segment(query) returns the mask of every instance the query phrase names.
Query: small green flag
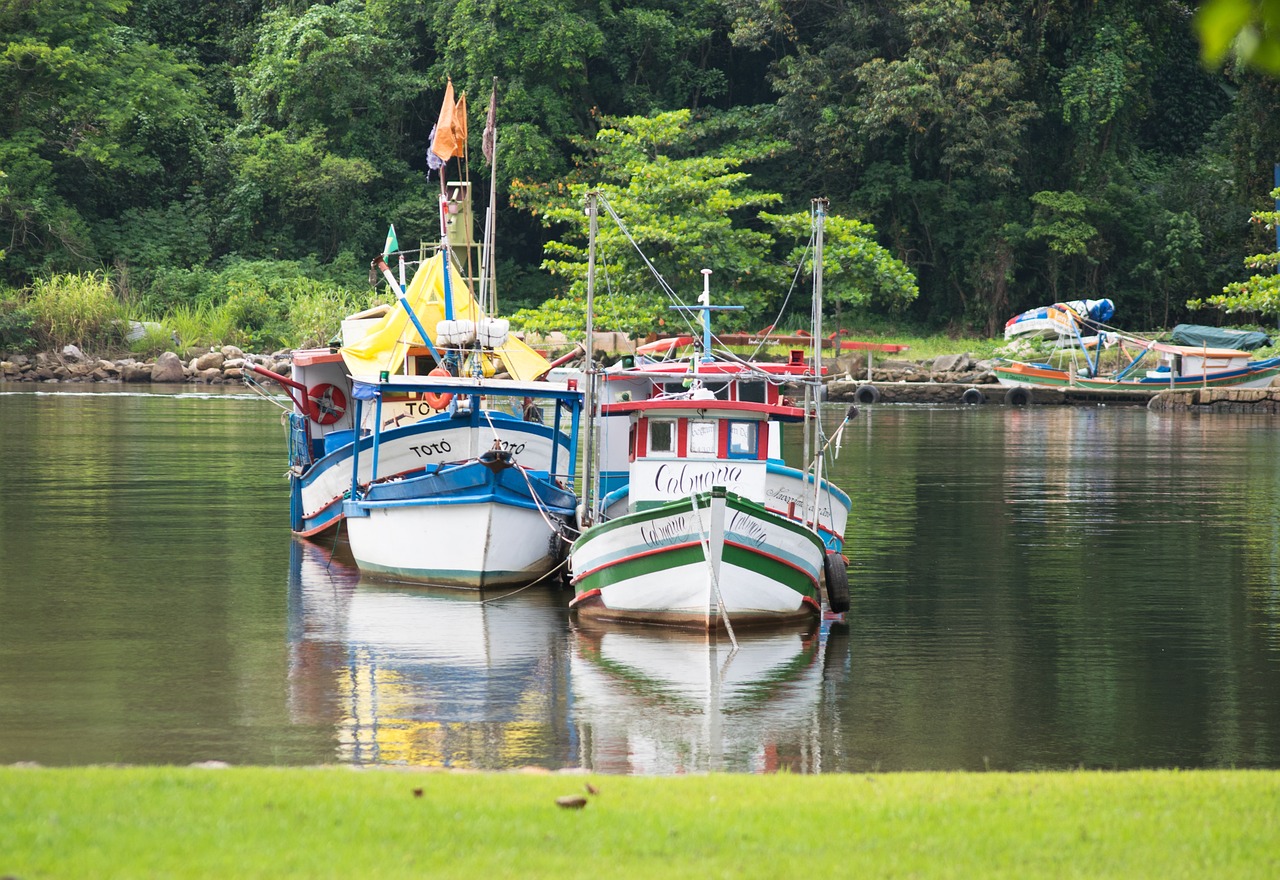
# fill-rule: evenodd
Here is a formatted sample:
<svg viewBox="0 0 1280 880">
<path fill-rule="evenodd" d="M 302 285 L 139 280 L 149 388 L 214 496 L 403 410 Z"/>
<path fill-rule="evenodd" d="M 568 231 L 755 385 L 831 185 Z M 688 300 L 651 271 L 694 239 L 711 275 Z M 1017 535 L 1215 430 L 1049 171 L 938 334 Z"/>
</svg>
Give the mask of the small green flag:
<svg viewBox="0 0 1280 880">
<path fill-rule="evenodd" d="M 383 254 L 384 259 L 394 252 L 399 251 L 399 245 L 393 224 L 391 225 L 387 234 Z"/>
</svg>

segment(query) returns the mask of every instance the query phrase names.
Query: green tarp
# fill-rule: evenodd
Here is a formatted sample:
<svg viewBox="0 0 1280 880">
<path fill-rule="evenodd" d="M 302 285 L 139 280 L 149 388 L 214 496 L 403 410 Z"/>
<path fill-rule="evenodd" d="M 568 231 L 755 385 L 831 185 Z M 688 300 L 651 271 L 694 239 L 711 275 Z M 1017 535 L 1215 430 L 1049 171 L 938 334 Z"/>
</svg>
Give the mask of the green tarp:
<svg viewBox="0 0 1280 880">
<path fill-rule="evenodd" d="M 1179 324 L 1172 330 L 1171 342 L 1182 345 L 1205 345 L 1212 348 L 1222 348 L 1246 350 L 1253 350 L 1270 344 L 1270 340 L 1266 334 L 1260 331 L 1243 331 L 1188 324 Z"/>
</svg>

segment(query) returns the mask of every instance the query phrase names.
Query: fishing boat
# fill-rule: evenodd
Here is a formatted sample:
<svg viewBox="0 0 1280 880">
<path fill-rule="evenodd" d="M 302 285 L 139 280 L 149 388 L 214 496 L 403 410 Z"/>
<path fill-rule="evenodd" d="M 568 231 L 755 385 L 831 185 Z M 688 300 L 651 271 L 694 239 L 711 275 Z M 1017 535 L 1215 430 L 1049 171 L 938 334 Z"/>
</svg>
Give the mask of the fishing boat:
<svg viewBox="0 0 1280 880">
<path fill-rule="evenodd" d="M 848 609 L 847 573 L 843 558 L 826 544 L 817 525 L 823 454 L 826 449 L 816 411 L 777 401 L 747 399 L 739 393 L 742 387 L 716 389 L 711 385 L 734 374 L 701 369 L 712 364 L 711 312 L 735 307 L 710 305 L 709 271 L 705 271 L 701 305 L 674 309 L 702 314 L 702 353 L 677 389 L 626 399 L 625 393 L 599 405 L 600 421 L 624 420 L 627 454 L 624 510 L 620 487 L 606 494 L 610 507 L 604 510 L 591 493 L 601 488 L 600 455 L 594 445 L 594 431 L 588 428 L 582 530 L 569 555 L 575 596 L 570 608 L 579 619 L 660 624 L 709 630 L 738 627 L 791 623 L 821 616 L 824 580 L 830 608 L 838 613 Z M 811 424 L 813 442 L 805 455 L 812 465 L 813 517 L 807 505 L 788 504 L 785 512 L 767 507 L 768 452 L 772 433 L 787 422 Z M 815 201 L 815 295 L 820 298 L 823 202 Z M 595 416 L 595 377 L 588 357 L 588 413 Z M 816 347 L 808 378 L 821 376 L 820 349 Z M 588 273 L 588 340 L 595 285 Z M 605 427 L 599 436 L 604 447 L 622 432 Z M 588 207 L 595 229 L 597 197 L 592 193 Z M 590 243 L 589 265 L 594 265 L 594 235 Z"/>
<path fill-rule="evenodd" d="M 522 413 L 495 412 L 486 424 L 485 445 L 478 450 L 475 428 L 462 416 L 438 404 L 444 396 L 422 397 L 420 392 L 380 395 L 378 411 L 384 423 L 373 425 L 374 408 L 366 408 L 360 421 L 352 405 L 355 374 L 425 376 L 441 369 L 454 375 L 465 372 L 531 382 L 546 376 L 554 367 L 577 354 L 551 362 L 509 333 L 506 321 L 492 317 L 492 207 L 486 225 L 479 278 L 464 277 L 455 256 L 472 247 L 470 183 L 466 181 L 446 181 L 441 170 L 440 243 L 433 250 L 401 251 L 392 226 L 382 256 L 371 264 L 371 279 L 382 278 L 397 302 L 351 315 L 341 323 L 341 346 L 295 351 L 288 376 L 251 365 L 246 380 L 270 380 L 283 389 L 293 405 L 287 413 L 291 529 L 300 536 L 319 538 L 344 522 L 343 498 L 350 492 L 352 458 L 362 458 L 357 484 L 366 488 L 374 479 L 370 451 L 375 426 L 380 433 L 379 479 L 388 480 L 433 466 L 473 459 L 497 441 L 505 449 L 520 449 L 521 466 L 545 472 L 568 453 L 567 438 Z M 457 109 L 450 84 L 441 113 L 442 121 Z M 496 128 L 489 139 L 491 161 L 497 150 Z M 387 263 L 398 260 L 398 278 Z"/>
<path fill-rule="evenodd" d="M 549 575 L 564 560 L 579 501 L 573 490 L 573 471 L 583 394 L 574 384 L 441 375 L 386 376 L 354 377 L 354 395 L 357 420 L 366 401 L 373 402 L 375 427 L 368 446 L 369 479 L 362 483 L 363 444 L 351 451 L 350 488 L 342 505 L 352 554 L 361 570 L 401 580 L 477 589 L 526 584 Z M 380 411 L 386 398 L 414 397 L 446 407 L 441 416 L 461 440 L 446 451 L 447 460 L 421 463 L 416 469 L 386 474 L 381 464 L 384 419 Z M 508 439 L 521 434 L 511 426 L 521 422 L 516 413 L 541 413 L 545 407 L 553 410 L 552 424 L 535 426 L 552 432 L 550 463 L 544 468 L 527 464 L 525 444 Z M 503 413 L 493 404 L 506 399 L 516 412 Z"/>
<path fill-rule="evenodd" d="M 1242 350 L 1168 344 L 1116 335 L 1125 365 L 1109 373 L 1098 371 L 1098 359 L 1087 354 L 1084 366 L 1063 368 L 1044 363 L 1030 363 L 1010 360 L 996 365 L 993 370 L 1000 383 L 1009 388 L 1074 387 L 1096 390 L 1144 390 L 1154 393 L 1166 389 L 1222 388 L 1259 388 L 1269 386 L 1280 372 L 1280 357 L 1253 361 L 1249 353 Z"/>
</svg>

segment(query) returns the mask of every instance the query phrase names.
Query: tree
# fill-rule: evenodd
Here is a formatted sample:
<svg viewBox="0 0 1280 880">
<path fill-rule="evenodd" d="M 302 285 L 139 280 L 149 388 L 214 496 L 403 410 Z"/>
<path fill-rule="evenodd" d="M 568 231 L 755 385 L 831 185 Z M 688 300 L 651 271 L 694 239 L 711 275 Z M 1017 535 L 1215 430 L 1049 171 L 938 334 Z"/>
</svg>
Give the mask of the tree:
<svg viewBox="0 0 1280 880">
<path fill-rule="evenodd" d="M 776 258 L 778 239 L 768 226 L 792 240 L 809 227 L 807 214 L 772 214 L 762 209 L 782 202 L 781 195 L 749 189 L 742 154 L 766 155 L 778 145 L 754 139 L 721 139 L 741 122 L 717 120 L 694 123 L 688 110 L 606 121 L 574 183 L 565 186 L 516 189 L 522 203 L 548 224 L 561 225 L 569 235 L 549 243 L 543 269 L 562 280 L 562 295 L 541 308 L 518 313 L 516 319 L 531 330 L 576 329 L 583 327 L 588 224 L 581 207 L 587 189 L 596 189 L 622 224 L 601 223 L 597 239 L 598 327 L 642 335 L 663 325 L 669 304 L 663 287 L 651 274 L 655 271 L 688 303 L 701 291 L 703 269 L 711 269 L 716 301 L 747 306 L 743 319 L 754 322 L 776 305 L 790 279 L 802 250 L 792 250 L 785 261 Z M 831 271 L 833 297 L 851 303 L 896 305 L 916 296 L 914 281 L 904 266 L 873 242 L 874 229 L 865 223 L 833 217 L 829 226 L 826 267 Z"/>
<path fill-rule="evenodd" d="M 0 222 L 8 233 L 9 271 L 20 276 L 56 268 L 89 269 L 113 255 L 98 252 L 92 224 L 132 209 L 148 210 L 182 197 L 199 177 L 199 156 L 207 143 L 208 104 L 196 69 L 122 24 L 129 5 L 123 0 L 86 4 L 69 0 L 44 0 L 0 5 L 0 33 L 6 34 L 0 57 L 0 166 L 8 176 L 8 191 L 0 197 Z"/>
<path fill-rule="evenodd" d="M 1259 253 L 1247 258 L 1244 263 L 1247 268 L 1268 270 L 1266 274 L 1255 274 L 1246 281 L 1230 283 L 1223 288 L 1223 294 L 1191 300 L 1186 304 L 1190 308 L 1212 307 L 1227 313 L 1250 313 L 1271 317 L 1280 316 L 1280 275 L 1275 274 L 1280 265 L 1280 250 L 1271 252 Z M 1261 226 L 1269 233 L 1273 235 L 1280 218 L 1280 210 L 1265 210 L 1252 212 L 1251 222 Z M 1270 198 L 1280 201 L 1280 187 L 1271 191 Z"/>
<path fill-rule="evenodd" d="M 1280 73 L 1280 0 L 1205 0 L 1196 12 L 1195 25 L 1202 43 L 1202 55 L 1207 65 L 1220 65 L 1233 49 L 1240 60 L 1245 64 L 1273 74 Z"/>
</svg>

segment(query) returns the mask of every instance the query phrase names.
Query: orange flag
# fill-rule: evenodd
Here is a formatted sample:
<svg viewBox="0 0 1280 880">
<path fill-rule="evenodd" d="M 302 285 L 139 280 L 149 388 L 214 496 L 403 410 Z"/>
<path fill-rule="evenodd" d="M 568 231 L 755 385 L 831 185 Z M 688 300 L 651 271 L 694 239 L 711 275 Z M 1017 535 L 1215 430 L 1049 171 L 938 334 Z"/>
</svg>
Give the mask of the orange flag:
<svg viewBox="0 0 1280 880">
<path fill-rule="evenodd" d="M 465 94 L 455 102 L 453 85 L 450 78 L 447 85 L 443 104 L 436 128 L 431 150 L 440 160 L 447 161 L 463 153 L 467 136 L 467 128 Z"/>
</svg>

